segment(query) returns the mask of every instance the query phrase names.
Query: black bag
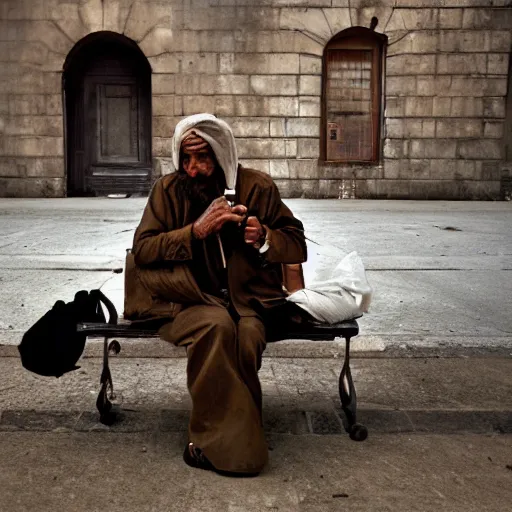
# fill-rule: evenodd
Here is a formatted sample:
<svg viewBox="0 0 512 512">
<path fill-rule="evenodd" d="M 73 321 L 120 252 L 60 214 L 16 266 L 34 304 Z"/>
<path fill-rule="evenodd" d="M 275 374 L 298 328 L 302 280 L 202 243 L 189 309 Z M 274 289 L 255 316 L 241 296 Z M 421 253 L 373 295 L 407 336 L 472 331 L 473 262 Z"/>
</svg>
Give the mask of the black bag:
<svg viewBox="0 0 512 512">
<path fill-rule="evenodd" d="M 25 333 L 18 347 L 23 365 L 26 369 L 39 375 L 59 377 L 65 373 L 79 368 L 76 364 L 84 349 L 86 340 L 86 334 L 77 332 L 77 324 L 84 322 L 102 323 L 106 321 L 101 305 L 102 301 L 110 309 L 111 303 L 100 290 L 94 290 L 90 292 L 82 290 L 76 293 L 73 301 L 68 303 L 60 300 Z"/>
</svg>

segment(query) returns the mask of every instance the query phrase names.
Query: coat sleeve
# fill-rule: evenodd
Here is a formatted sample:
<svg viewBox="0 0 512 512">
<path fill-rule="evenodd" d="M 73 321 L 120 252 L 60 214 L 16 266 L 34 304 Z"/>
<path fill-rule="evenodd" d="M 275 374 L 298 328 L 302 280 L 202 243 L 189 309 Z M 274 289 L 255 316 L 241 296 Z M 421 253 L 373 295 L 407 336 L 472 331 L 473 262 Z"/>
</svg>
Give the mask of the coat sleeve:
<svg viewBox="0 0 512 512">
<path fill-rule="evenodd" d="M 267 231 L 267 237 L 270 245 L 269 249 L 265 252 L 265 259 L 270 263 L 294 264 L 306 261 L 307 257 L 307 248 L 305 240 L 304 229 L 302 222 L 293 216 L 293 214 L 287 206 L 282 202 L 279 191 L 276 185 L 273 182 L 261 192 L 260 203 L 266 209 L 260 217 Z"/>
<path fill-rule="evenodd" d="M 155 184 L 152 190 L 139 225 L 135 233 L 132 251 L 137 265 L 148 265 L 165 261 L 186 261 L 192 259 L 192 239 L 191 224 L 179 228 L 173 214 L 174 210 L 171 197 L 165 189 L 163 180 L 159 179 Z"/>
</svg>

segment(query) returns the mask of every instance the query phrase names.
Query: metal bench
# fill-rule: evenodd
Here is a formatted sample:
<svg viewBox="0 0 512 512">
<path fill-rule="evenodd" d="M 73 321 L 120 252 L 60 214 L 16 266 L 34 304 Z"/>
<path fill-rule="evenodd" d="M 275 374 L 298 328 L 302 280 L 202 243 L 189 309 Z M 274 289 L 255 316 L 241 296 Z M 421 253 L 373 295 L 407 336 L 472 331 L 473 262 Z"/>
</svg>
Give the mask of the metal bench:
<svg viewBox="0 0 512 512">
<path fill-rule="evenodd" d="M 158 329 L 163 324 L 154 321 L 145 323 L 124 321 L 118 322 L 118 314 L 114 305 L 108 300 L 107 307 L 109 315 L 109 323 L 83 323 L 77 325 L 77 331 L 93 337 L 104 337 L 103 362 L 103 368 L 100 381 L 101 385 L 96 404 L 98 410 L 100 414 L 100 421 L 105 424 L 110 425 L 116 421 L 116 415 L 112 408 L 112 404 L 109 399 L 113 397 L 113 385 L 108 362 L 109 352 L 119 353 L 121 349 L 120 343 L 114 338 L 158 338 Z M 344 361 L 339 378 L 339 394 L 341 402 L 341 406 L 346 418 L 345 429 L 352 440 L 361 441 L 366 440 L 368 433 L 366 427 L 356 422 L 356 410 L 357 406 L 356 393 L 350 369 L 350 339 L 359 334 L 359 327 L 356 319 L 332 325 L 324 325 L 308 323 L 297 328 L 290 329 L 272 341 L 276 342 L 287 339 L 298 339 L 318 341 L 331 341 L 338 337 L 345 338 L 346 344 Z"/>
</svg>

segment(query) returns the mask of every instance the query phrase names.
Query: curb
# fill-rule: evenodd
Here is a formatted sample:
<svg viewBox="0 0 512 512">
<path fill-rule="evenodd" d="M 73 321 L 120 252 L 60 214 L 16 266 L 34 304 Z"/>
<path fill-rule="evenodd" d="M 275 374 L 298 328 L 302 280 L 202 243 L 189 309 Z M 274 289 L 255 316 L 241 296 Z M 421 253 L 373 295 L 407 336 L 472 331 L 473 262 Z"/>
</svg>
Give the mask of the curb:
<svg viewBox="0 0 512 512">
<path fill-rule="evenodd" d="M 123 433 L 146 432 L 186 432 L 188 423 L 189 410 L 179 409 L 148 410 L 118 409 L 119 421 L 110 427 L 100 423 L 98 413 L 89 411 L 66 411 L 7 410 L 0 412 L 0 432 L 28 431 L 49 432 L 100 432 Z M 358 422 L 366 426 L 371 434 L 401 434 L 405 433 L 438 434 L 512 434 L 512 410 L 469 411 L 455 410 L 386 410 L 361 408 L 358 412 Z M 335 409 L 313 410 L 284 410 L 280 408 L 264 408 L 264 427 L 267 434 L 316 435 L 346 435 L 343 428 L 344 414 Z"/>
</svg>

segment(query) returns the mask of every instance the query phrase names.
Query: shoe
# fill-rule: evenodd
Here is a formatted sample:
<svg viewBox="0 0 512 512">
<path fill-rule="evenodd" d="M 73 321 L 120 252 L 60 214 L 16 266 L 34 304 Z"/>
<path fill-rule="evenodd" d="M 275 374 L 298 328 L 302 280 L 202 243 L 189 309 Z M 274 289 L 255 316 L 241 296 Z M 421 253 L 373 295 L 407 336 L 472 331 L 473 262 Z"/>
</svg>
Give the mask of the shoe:
<svg viewBox="0 0 512 512">
<path fill-rule="evenodd" d="M 183 455 L 184 462 L 188 465 L 192 467 L 212 471 L 216 471 L 214 467 L 211 463 L 206 457 L 201 449 L 197 447 L 195 447 L 193 443 L 189 442 L 185 447 Z"/>
<path fill-rule="evenodd" d="M 242 473 L 220 470 L 214 467 L 204 454 L 202 450 L 194 445 L 193 443 L 189 442 L 185 447 L 183 455 L 184 462 L 191 467 L 206 470 L 212 471 L 220 475 L 225 476 L 242 478 L 247 477 L 256 477 L 260 472 L 250 473 Z"/>
</svg>

